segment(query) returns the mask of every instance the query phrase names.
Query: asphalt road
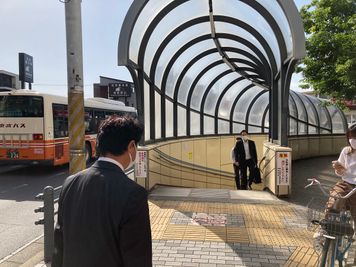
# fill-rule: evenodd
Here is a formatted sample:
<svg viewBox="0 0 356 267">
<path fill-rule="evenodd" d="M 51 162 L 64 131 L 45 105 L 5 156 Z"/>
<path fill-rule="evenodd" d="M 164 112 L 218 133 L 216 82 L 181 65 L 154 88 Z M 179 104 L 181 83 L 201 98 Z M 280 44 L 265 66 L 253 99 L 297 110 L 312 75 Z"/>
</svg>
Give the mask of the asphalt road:
<svg viewBox="0 0 356 267">
<path fill-rule="evenodd" d="M 338 159 L 338 155 L 335 156 L 331 156 L 314 158 L 301 160 L 293 161 L 292 166 L 292 193 L 290 197 L 286 201 L 296 204 L 301 205 L 305 207 L 309 205 L 310 208 L 315 209 L 322 211 L 325 209 L 325 205 L 327 198 L 321 191 L 317 186 L 306 188 L 303 187 L 309 183 L 306 179 L 316 177 L 323 185 L 327 192 L 329 192 L 329 190 L 340 178 L 335 175 L 331 162 Z"/>
<path fill-rule="evenodd" d="M 0 165 L 0 260 L 18 249 L 43 233 L 43 226 L 33 224 L 38 219 L 44 215 L 41 213 L 34 213 L 34 209 L 41 206 L 41 202 L 35 200 L 35 196 L 42 191 L 45 186 L 50 185 L 56 187 L 62 185 L 63 181 L 68 175 L 68 165 L 57 167 L 31 166 L 16 166 Z"/>
</svg>

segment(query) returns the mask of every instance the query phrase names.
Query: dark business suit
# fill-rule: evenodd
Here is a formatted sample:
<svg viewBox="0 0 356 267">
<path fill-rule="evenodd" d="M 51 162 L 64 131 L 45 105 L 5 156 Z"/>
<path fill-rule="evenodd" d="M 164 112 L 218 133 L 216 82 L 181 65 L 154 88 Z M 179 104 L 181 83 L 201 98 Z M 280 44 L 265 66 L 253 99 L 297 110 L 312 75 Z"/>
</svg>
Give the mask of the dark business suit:
<svg viewBox="0 0 356 267">
<path fill-rule="evenodd" d="M 247 184 L 251 186 L 253 179 L 252 172 L 257 163 L 257 154 L 256 149 L 255 142 L 251 140 L 247 140 L 250 153 L 251 157 L 251 159 L 246 160 L 246 155 L 244 145 L 242 139 L 240 141 L 236 142 L 236 144 L 234 150 L 235 159 L 239 164 L 240 173 L 240 177 L 241 181 L 236 181 L 236 184 L 240 185 L 241 189 L 247 190 Z M 247 182 L 247 168 L 249 168 L 249 177 L 248 184 Z"/>
<path fill-rule="evenodd" d="M 147 197 L 145 189 L 130 180 L 118 166 L 112 163 L 104 161 L 97 161 L 93 166 L 66 179 L 60 196 L 58 214 L 58 220 L 55 230 L 55 248 L 51 267 L 61 266 L 66 267 L 115 267 L 122 266 L 143 267 L 152 267 L 152 250 L 151 235 Z"/>
</svg>

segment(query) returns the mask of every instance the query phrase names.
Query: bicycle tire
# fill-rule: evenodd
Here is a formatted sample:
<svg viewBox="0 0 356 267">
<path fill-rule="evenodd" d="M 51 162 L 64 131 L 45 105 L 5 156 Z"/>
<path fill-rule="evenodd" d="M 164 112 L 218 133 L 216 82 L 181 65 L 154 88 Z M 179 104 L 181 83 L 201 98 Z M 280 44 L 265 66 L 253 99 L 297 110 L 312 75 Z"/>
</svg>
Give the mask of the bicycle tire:
<svg viewBox="0 0 356 267">
<path fill-rule="evenodd" d="M 328 238 L 326 238 L 323 248 L 319 267 L 326 267 L 332 266 L 331 263 L 333 258 L 335 263 L 335 256 L 336 258 L 335 251 L 335 240 L 332 240 Z"/>
</svg>

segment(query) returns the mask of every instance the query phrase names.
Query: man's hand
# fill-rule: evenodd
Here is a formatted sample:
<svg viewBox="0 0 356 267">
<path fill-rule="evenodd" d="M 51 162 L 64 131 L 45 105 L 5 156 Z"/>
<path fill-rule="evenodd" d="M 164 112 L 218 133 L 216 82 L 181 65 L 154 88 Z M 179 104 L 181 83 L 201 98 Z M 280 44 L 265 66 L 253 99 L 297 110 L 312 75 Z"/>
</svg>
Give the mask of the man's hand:
<svg viewBox="0 0 356 267">
<path fill-rule="evenodd" d="M 235 166 L 239 166 L 239 163 L 238 162 L 234 162 Z"/>
</svg>

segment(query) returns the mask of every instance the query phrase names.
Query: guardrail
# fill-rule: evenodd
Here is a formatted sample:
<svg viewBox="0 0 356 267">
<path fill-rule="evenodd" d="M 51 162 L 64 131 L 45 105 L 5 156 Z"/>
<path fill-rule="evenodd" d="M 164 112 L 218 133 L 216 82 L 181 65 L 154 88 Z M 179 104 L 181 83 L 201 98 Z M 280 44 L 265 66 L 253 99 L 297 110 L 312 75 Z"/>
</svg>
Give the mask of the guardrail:
<svg viewBox="0 0 356 267">
<path fill-rule="evenodd" d="M 44 188 L 43 193 L 39 193 L 35 198 L 37 200 L 42 200 L 44 205 L 39 207 L 34 210 L 35 213 L 43 212 L 43 217 L 36 221 L 35 220 L 35 225 L 44 225 L 44 259 L 45 263 L 51 262 L 54 245 L 54 216 L 58 214 L 58 210 L 55 210 L 55 204 L 58 203 L 59 197 L 59 193 L 63 187 L 61 186 L 54 188 L 52 186 L 48 186 Z M 134 169 L 131 169 L 124 174 L 128 175 L 134 172 Z"/>
</svg>

